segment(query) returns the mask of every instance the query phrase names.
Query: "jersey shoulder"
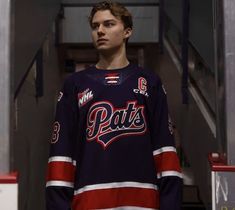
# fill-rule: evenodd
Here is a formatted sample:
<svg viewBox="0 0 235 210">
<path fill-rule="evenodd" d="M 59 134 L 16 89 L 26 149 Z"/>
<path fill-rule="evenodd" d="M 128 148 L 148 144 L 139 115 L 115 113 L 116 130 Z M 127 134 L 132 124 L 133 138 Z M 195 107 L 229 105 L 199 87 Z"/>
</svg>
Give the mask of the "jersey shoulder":
<svg viewBox="0 0 235 210">
<path fill-rule="evenodd" d="M 89 73 L 89 72 L 93 70 L 93 67 L 91 66 L 89 67 L 88 67 L 78 72 L 75 72 L 70 75 L 66 77 L 64 81 L 65 85 L 72 86 L 73 86 L 80 83 L 80 82 L 84 81 L 84 80 L 87 76 Z"/>
<path fill-rule="evenodd" d="M 145 77 L 148 82 L 151 86 L 158 86 L 162 84 L 160 83 L 162 83 L 160 78 L 157 73 L 152 70 L 145 68 L 139 67 L 140 73 L 143 77 Z"/>
</svg>

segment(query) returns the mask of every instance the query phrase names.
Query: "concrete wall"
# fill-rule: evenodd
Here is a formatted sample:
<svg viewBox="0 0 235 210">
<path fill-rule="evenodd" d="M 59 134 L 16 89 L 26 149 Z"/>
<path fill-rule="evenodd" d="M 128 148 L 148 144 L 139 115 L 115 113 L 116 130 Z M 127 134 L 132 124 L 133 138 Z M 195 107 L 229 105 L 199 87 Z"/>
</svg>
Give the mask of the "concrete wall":
<svg viewBox="0 0 235 210">
<path fill-rule="evenodd" d="M 37 51 L 41 46 L 46 35 L 49 31 L 54 20 L 59 11 L 60 5 L 60 0 L 18 0 L 14 1 L 14 24 L 13 22 L 14 31 L 12 32 L 14 35 L 14 61 L 15 65 L 14 70 L 14 90 L 16 90 L 22 78 L 34 57 Z"/>
<path fill-rule="evenodd" d="M 58 67 L 57 54 L 53 39 L 54 35 L 51 31 L 44 44 L 43 50 L 44 54 L 43 60 L 44 70 L 44 96 L 36 100 L 35 93 L 34 72 L 32 69 L 25 82 L 17 98 L 15 106 L 15 130 L 13 140 L 13 149 L 14 169 L 19 172 L 19 210 L 44 210 L 44 202 L 45 177 L 48 154 L 49 140 L 51 135 L 52 123 L 54 116 L 55 105 L 58 91 L 61 85 L 61 74 Z"/>
<path fill-rule="evenodd" d="M 178 71 L 175 65 L 170 57 L 166 51 L 165 55 L 158 58 L 161 62 L 158 68 L 158 72 L 165 86 L 167 92 L 168 98 L 169 111 L 171 115 L 172 119 L 176 126 L 178 132 L 178 136 L 180 144 L 186 157 L 187 161 L 190 165 L 189 170 L 191 170 L 190 177 L 193 186 L 198 186 L 199 192 L 198 197 L 203 201 L 206 206 L 208 210 L 211 209 L 210 204 L 211 200 L 210 183 L 210 170 L 208 162 L 208 155 L 209 153 L 218 151 L 218 145 L 214 135 L 209 127 L 207 122 L 203 114 L 193 96 L 189 90 L 189 103 L 186 105 L 182 104 L 181 83 L 181 76 Z"/>
<path fill-rule="evenodd" d="M 122 3 L 123 4 L 154 4 L 160 2 L 157 0 L 119 0 L 118 2 Z M 94 4 L 101 1 L 99 0 L 62 0 L 62 3 L 65 4 Z"/>
<path fill-rule="evenodd" d="M 190 9 L 189 14 L 189 41 L 199 53 L 200 55 L 205 61 L 210 68 L 211 71 L 213 72 L 215 68 L 214 63 L 214 50 L 215 52 L 214 45 L 214 15 L 213 0 L 206 0 L 208 1 L 200 0 L 189 0 Z M 178 30 L 182 32 L 182 25 L 183 5 L 183 1 L 179 0 L 165 0 L 165 10 L 166 14 L 176 26 Z"/>
<path fill-rule="evenodd" d="M 10 133 L 11 125 L 10 127 L 11 121 L 10 123 L 11 107 L 12 100 L 11 91 L 11 80 L 12 82 L 11 75 L 11 51 L 12 53 L 11 44 L 11 5 L 9 1 L 1 1 L 0 4 L 0 68 L 1 72 L 0 81 L 0 161 L 0 172 L 5 173 L 9 172 L 10 168 Z"/>
<path fill-rule="evenodd" d="M 64 18 L 61 22 L 62 27 L 61 38 L 61 43 L 92 43 L 91 34 L 91 30 L 88 21 L 88 17 L 91 11 L 91 7 L 83 6 L 85 7 L 73 6 L 64 7 Z M 133 35 L 129 38 L 129 43 L 149 43 L 158 42 L 158 23 L 159 9 L 158 5 L 154 6 L 127 6 L 127 8 L 131 13 L 133 17 Z"/>
</svg>

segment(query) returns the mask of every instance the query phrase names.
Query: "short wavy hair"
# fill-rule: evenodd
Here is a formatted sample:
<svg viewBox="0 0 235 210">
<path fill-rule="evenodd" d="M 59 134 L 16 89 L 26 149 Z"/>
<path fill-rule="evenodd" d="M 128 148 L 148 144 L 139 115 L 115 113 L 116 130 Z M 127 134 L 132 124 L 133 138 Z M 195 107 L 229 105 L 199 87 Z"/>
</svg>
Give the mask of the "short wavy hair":
<svg viewBox="0 0 235 210">
<path fill-rule="evenodd" d="M 88 18 L 89 20 L 90 26 L 92 25 L 92 21 L 94 16 L 97 11 L 100 11 L 109 10 L 113 16 L 114 16 L 122 21 L 125 29 L 128 28 L 133 28 L 133 22 L 131 13 L 129 12 L 125 6 L 120 3 L 108 0 L 97 3 L 97 4 L 94 5 Z"/>
</svg>

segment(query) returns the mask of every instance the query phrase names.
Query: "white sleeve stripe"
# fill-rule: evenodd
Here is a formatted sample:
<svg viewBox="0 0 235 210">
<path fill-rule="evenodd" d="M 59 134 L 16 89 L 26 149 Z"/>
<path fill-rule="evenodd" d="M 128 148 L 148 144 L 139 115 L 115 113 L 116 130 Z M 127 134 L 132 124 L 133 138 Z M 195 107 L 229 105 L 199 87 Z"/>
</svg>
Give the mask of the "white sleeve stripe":
<svg viewBox="0 0 235 210">
<path fill-rule="evenodd" d="M 76 160 L 72 160 L 72 158 L 71 157 L 61 156 L 53 156 L 49 158 L 48 163 L 53 162 L 67 162 L 72 163 L 75 167 L 76 165 Z"/>
<path fill-rule="evenodd" d="M 166 146 L 168 147 L 163 147 L 157 150 L 153 151 L 153 155 L 156 156 L 154 155 L 158 155 L 164 152 L 176 152 L 176 148 L 172 146 Z"/>
<path fill-rule="evenodd" d="M 162 171 L 164 172 L 157 173 L 157 178 L 167 177 L 168 176 L 178 176 L 176 177 L 182 178 L 182 173 L 175 171 Z"/>
<path fill-rule="evenodd" d="M 158 189 L 157 185 L 152 184 L 148 183 L 132 182 L 115 182 L 111 183 L 107 183 L 91 185 L 84 186 L 84 187 L 79 189 L 74 192 L 74 196 L 75 195 L 88 191 L 97 190 L 109 189 L 120 188 L 131 187 L 136 188 L 149 189 L 158 190 Z"/>
<path fill-rule="evenodd" d="M 46 187 L 55 186 L 66 187 L 73 188 L 74 186 L 75 185 L 71 182 L 61 181 L 47 181 L 46 186 Z"/>
</svg>

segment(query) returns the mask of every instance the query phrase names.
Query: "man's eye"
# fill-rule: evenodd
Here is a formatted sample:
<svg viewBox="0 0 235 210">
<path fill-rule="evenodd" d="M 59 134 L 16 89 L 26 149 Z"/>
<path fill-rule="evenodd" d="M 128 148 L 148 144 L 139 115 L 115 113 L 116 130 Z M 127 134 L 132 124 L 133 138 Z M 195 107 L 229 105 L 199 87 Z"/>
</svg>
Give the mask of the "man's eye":
<svg viewBox="0 0 235 210">
<path fill-rule="evenodd" d="M 110 23 L 105 23 L 106 28 L 107 27 L 111 27 L 115 25 L 114 23 L 108 22 Z"/>
<path fill-rule="evenodd" d="M 93 25 L 91 26 L 92 30 L 97 30 L 99 26 L 97 25 Z"/>
</svg>

